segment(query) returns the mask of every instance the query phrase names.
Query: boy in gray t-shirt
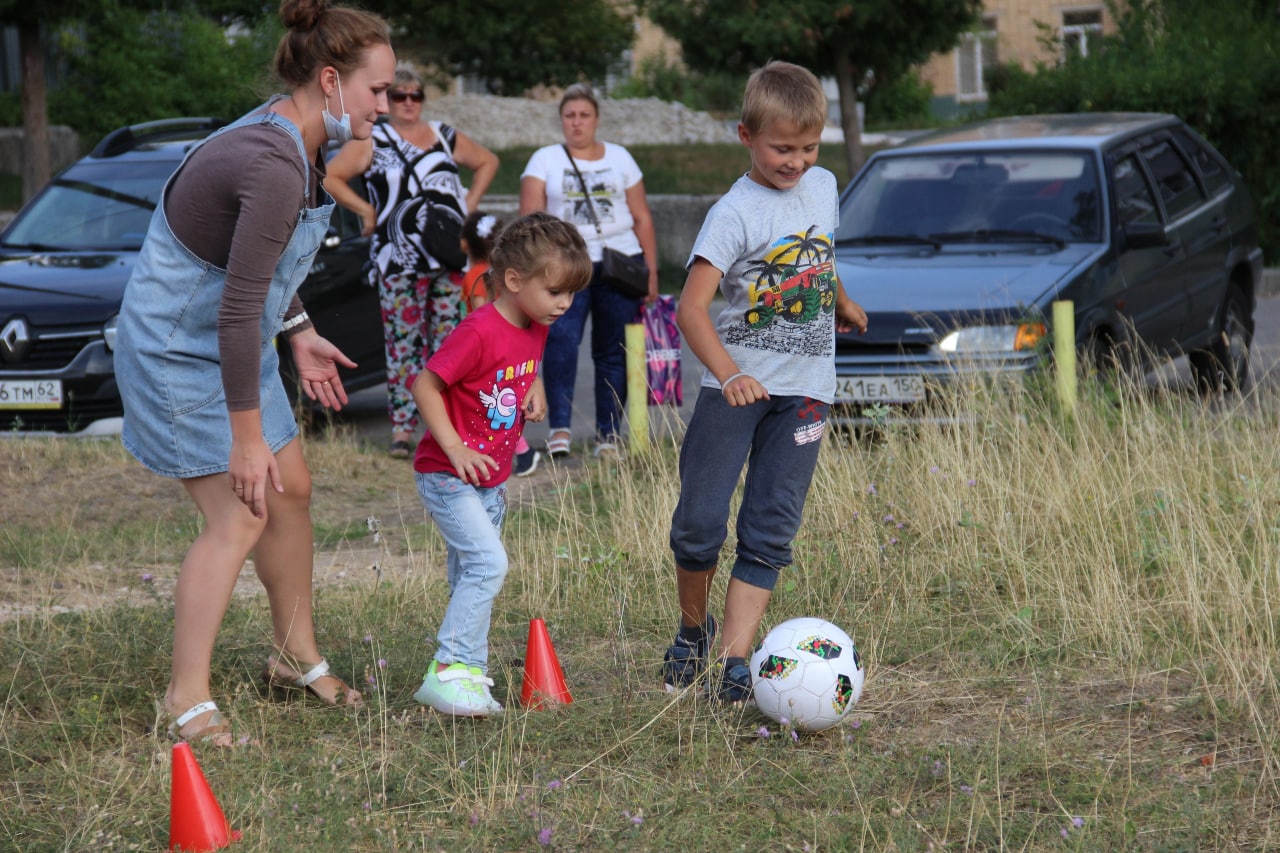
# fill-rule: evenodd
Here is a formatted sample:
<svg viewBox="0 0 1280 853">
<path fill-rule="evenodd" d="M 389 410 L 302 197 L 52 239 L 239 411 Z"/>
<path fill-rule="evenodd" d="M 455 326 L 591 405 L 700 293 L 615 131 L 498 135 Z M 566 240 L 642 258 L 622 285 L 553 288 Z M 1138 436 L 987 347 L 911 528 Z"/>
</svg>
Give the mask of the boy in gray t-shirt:
<svg viewBox="0 0 1280 853">
<path fill-rule="evenodd" d="M 780 570 L 791 563 L 791 543 L 797 531 L 835 388 L 834 331 L 866 331 L 866 313 L 844 293 L 836 277 L 832 240 L 837 218 L 837 187 L 833 174 L 815 166 L 827 103 L 818 80 L 806 68 L 773 61 L 750 76 L 738 136 L 751 153 L 751 168 L 710 211 L 694 245 L 676 319 L 689 345 L 706 370 L 680 455 L 681 491 L 670 534 L 681 614 L 678 634 L 663 659 L 664 686 L 670 691 L 694 683 L 706 669 L 718 623 L 707 612 L 709 589 L 726 536 L 730 502 L 744 463 L 749 463 L 737 526 L 737 554 L 726 596 L 720 660 L 725 664 L 713 691 L 723 700 L 740 703 L 750 697 L 752 684 L 747 659 Z M 712 323 L 710 305 L 719 288 L 729 305 Z"/>
</svg>

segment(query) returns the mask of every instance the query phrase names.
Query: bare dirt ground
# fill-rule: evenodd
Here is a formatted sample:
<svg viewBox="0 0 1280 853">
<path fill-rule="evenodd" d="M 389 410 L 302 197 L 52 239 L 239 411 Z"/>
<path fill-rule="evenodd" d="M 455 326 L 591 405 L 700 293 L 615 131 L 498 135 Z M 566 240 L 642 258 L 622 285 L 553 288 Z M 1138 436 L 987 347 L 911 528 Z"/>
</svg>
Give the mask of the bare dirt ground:
<svg viewBox="0 0 1280 853">
<path fill-rule="evenodd" d="M 171 598 L 180 563 L 198 528 L 198 514 L 180 482 L 149 473 L 120 448 L 118 439 L 0 440 L 0 475 L 6 487 L 0 491 L 0 621 L 101 607 L 125 600 L 135 603 Z M 360 453 L 352 441 L 323 442 L 309 440 L 306 452 L 313 479 L 313 518 L 316 539 L 315 584 L 355 583 L 377 572 L 394 575 L 409 565 L 400 544 L 407 526 L 429 524 L 414 488 L 411 464 L 379 453 Z M 515 505 L 583 470 L 584 460 L 575 456 L 553 467 L 544 461 L 530 477 L 509 480 L 509 501 Z M 238 582 L 236 594 L 250 596 L 262 593 L 249 561 Z M 368 521 L 380 528 L 377 536 Z"/>
</svg>

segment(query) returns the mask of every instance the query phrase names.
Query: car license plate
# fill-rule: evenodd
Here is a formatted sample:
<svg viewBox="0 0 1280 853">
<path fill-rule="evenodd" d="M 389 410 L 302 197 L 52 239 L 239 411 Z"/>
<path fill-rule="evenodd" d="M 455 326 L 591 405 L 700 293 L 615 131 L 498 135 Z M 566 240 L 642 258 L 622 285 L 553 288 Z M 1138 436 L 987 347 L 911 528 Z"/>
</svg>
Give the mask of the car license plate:
<svg viewBox="0 0 1280 853">
<path fill-rule="evenodd" d="M 28 380 L 12 381 L 0 380 L 0 409 L 59 409 L 63 403 L 63 392 L 61 380 Z"/>
<path fill-rule="evenodd" d="M 873 402 L 896 403 L 916 402 L 925 399 L 925 388 L 923 380 L 919 375 L 894 376 L 840 377 L 837 383 L 837 402 Z"/>
</svg>

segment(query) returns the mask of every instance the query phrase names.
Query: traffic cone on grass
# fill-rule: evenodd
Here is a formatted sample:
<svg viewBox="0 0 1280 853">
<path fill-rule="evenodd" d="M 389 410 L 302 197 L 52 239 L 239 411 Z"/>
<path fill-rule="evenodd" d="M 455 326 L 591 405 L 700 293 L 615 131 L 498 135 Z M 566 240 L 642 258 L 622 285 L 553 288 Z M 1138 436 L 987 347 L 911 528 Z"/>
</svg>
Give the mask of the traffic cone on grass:
<svg viewBox="0 0 1280 853">
<path fill-rule="evenodd" d="M 240 832 L 231 829 L 198 764 L 187 742 L 174 744 L 172 756 L 171 813 L 169 850 L 191 852 L 220 850 L 241 837 Z"/>
<path fill-rule="evenodd" d="M 557 656 L 548 634 L 544 619 L 535 618 L 530 621 L 527 649 L 524 664 L 524 671 L 520 702 L 525 707 L 542 708 L 550 704 L 570 704 L 572 700 Z"/>
</svg>

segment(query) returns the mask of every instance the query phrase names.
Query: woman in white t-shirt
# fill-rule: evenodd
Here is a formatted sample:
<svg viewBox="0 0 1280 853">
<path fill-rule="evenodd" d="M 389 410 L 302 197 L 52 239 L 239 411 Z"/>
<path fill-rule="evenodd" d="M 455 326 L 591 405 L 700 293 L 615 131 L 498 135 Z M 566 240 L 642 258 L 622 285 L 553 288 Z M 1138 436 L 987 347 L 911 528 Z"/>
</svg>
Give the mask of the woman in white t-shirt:
<svg viewBox="0 0 1280 853">
<path fill-rule="evenodd" d="M 600 281 L 600 263 L 604 246 L 631 256 L 642 256 L 649 270 L 648 300 L 657 299 L 658 287 L 656 238 L 640 169 L 624 147 L 595 138 L 600 114 L 597 99 L 588 84 L 575 84 L 566 90 L 558 106 L 565 142 L 540 148 L 530 158 L 521 179 L 520 215 L 543 210 L 575 225 L 587 243 L 595 271 L 589 288 L 576 294 L 571 308 L 551 326 L 543 362 L 543 374 L 548 400 L 548 452 L 554 459 L 570 452 L 572 403 L 579 349 L 588 315 L 592 321 L 592 356 L 595 373 L 596 456 L 617 451 L 626 391 L 625 326 L 636 318 L 642 300 L 619 293 Z"/>
</svg>

